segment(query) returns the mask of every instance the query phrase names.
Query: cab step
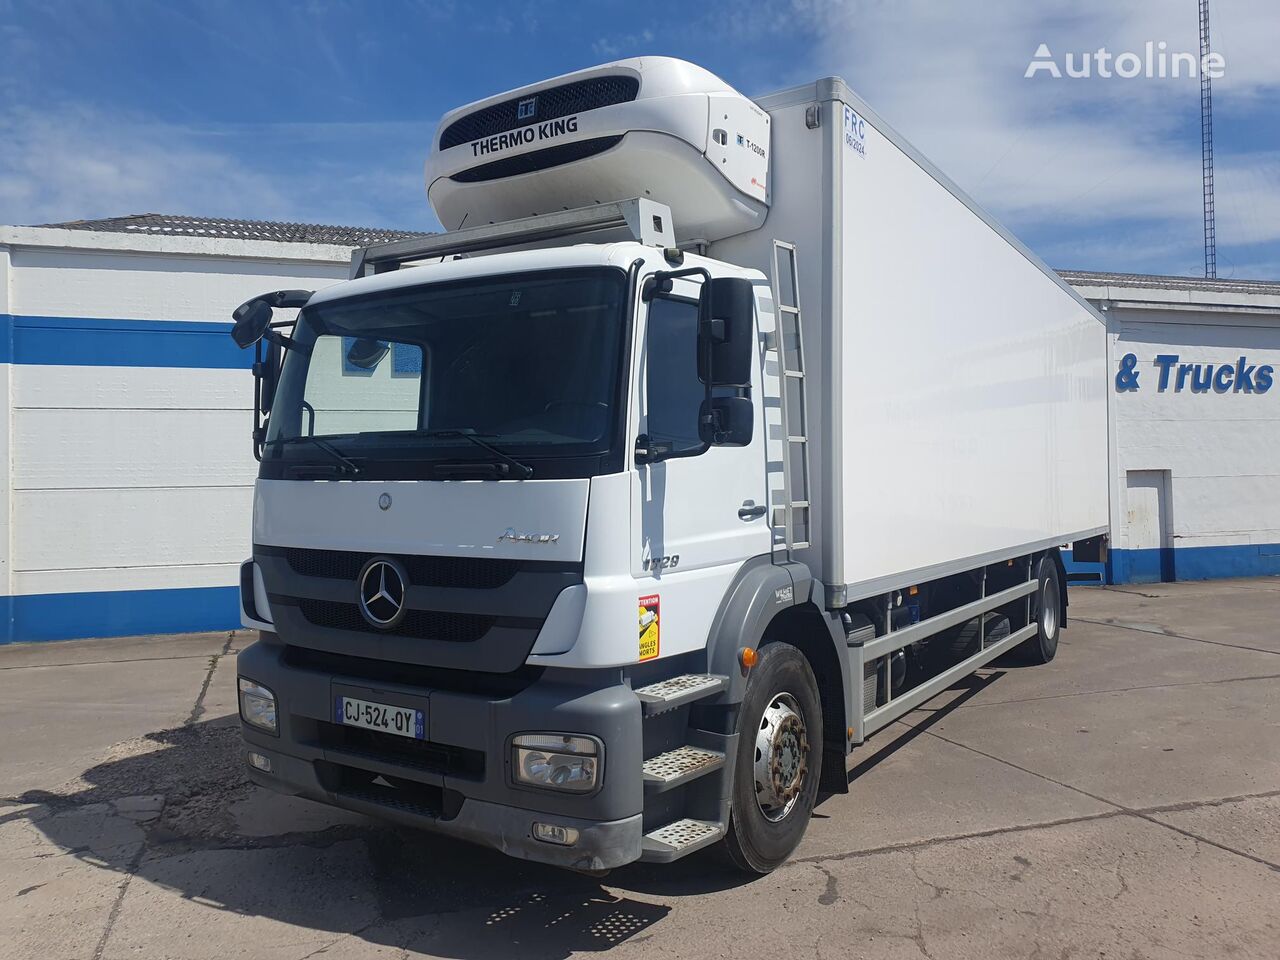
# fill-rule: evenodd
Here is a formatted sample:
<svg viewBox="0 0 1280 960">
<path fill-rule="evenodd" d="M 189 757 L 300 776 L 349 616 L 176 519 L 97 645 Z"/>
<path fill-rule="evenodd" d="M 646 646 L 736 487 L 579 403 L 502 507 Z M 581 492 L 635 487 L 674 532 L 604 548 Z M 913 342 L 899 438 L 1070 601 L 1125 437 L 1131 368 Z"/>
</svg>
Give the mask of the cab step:
<svg viewBox="0 0 1280 960">
<path fill-rule="evenodd" d="M 665 713 L 695 701 L 710 697 L 727 688 L 728 680 L 727 676 L 706 674 L 690 674 L 670 678 L 638 688 L 634 692 L 641 702 L 643 715 L 647 717 Z"/>
<path fill-rule="evenodd" d="M 644 788 L 649 793 L 656 793 L 675 788 L 724 766 L 726 756 L 721 752 L 691 745 L 684 745 L 644 761 L 642 768 Z"/>
<path fill-rule="evenodd" d="M 724 836 L 724 827 L 717 823 L 685 818 L 655 829 L 643 836 L 641 860 L 664 862 L 680 858 L 717 841 Z"/>
</svg>

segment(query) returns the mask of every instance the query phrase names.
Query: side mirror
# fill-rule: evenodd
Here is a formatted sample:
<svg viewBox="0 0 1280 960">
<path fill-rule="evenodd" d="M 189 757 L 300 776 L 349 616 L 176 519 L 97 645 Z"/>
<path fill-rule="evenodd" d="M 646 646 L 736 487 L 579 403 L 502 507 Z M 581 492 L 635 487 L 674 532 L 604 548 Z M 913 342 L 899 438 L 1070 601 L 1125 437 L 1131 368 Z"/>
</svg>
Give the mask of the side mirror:
<svg viewBox="0 0 1280 960">
<path fill-rule="evenodd" d="M 234 342 L 242 349 L 252 346 L 262 339 L 268 328 L 273 315 L 272 306 L 261 298 L 255 298 L 239 306 L 232 314 L 234 323 L 231 333 Z"/>
<path fill-rule="evenodd" d="M 748 398 L 736 396 L 710 398 L 701 404 L 699 416 L 699 436 L 703 442 L 713 446 L 746 446 L 750 444 L 753 436 L 754 415 L 752 403 Z"/>
<path fill-rule="evenodd" d="M 750 387 L 753 352 L 753 289 L 750 281 L 742 278 L 721 278 L 712 278 L 703 284 L 699 306 L 698 367 L 700 380 L 709 386 Z"/>
<path fill-rule="evenodd" d="M 244 303 L 234 310 L 232 316 L 234 323 L 231 333 L 234 342 L 242 349 L 253 345 L 261 340 L 269 328 L 273 313 L 273 308 L 300 308 L 306 305 L 314 291 L 298 290 L 283 290 L 265 294 Z"/>
<path fill-rule="evenodd" d="M 255 361 L 252 367 L 254 379 L 254 407 L 253 452 L 256 460 L 261 460 L 266 429 L 260 417 L 270 414 L 278 384 L 284 348 L 298 348 L 309 354 L 309 349 L 300 348 L 291 338 L 271 329 L 274 308 L 303 308 L 314 292 L 303 290 L 281 290 L 261 295 L 243 303 L 232 312 L 233 326 L 230 332 L 234 342 L 241 350 L 256 345 Z M 267 344 L 265 355 L 262 346 L 265 337 Z"/>
<path fill-rule="evenodd" d="M 388 344 L 373 338 L 362 337 L 355 340 L 349 349 L 346 358 L 348 363 L 361 370 L 374 370 L 388 353 L 390 349 Z"/>
</svg>

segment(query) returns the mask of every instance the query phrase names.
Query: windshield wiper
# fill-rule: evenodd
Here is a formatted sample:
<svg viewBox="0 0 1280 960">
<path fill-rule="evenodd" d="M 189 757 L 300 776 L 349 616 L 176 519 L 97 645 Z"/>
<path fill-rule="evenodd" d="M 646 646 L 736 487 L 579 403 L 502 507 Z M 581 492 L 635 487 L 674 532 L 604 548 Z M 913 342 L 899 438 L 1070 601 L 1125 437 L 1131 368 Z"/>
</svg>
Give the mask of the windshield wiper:
<svg viewBox="0 0 1280 960">
<path fill-rule="evenodd" d="M 341 465 L 341 472 L 346 474 L 355 475 L 360 473 L 360 469 L 355 462 L 346 456 L 334 446 L 327 441 L 315 436 L 297 436 L 282 439 L 275 441 L 283 445 L 306 443 L 313 445 L 330 456 Z"/>
<path fill-rule="evenodd" d="M 448 439 L 463 438 L 489 453 L 512 468 L 518 479 L 527 479 L 533 476 L 533 469 L 528 465 L 517 460 L 490 443 L 484 440 L 472 430 L 455 429 L 441 430 L 418 431 L 418 435 L 432 439 Z"/>
</svg>

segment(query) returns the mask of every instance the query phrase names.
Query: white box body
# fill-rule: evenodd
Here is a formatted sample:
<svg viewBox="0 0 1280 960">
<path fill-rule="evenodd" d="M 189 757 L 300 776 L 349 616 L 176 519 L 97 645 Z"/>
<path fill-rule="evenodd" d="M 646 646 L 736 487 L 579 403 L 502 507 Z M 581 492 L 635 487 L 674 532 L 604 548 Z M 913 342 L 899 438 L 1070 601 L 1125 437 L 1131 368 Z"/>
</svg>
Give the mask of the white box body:
<svg viewBox="0 0 1280 960">
<path fill-rule="evenodd" d="M 972 567 L 1001 556 L 1064 543 L 1108 528 L 1107 350 L 1105 322 L 1091 307 L 876 116 L 843 82 L 832 78 L 759 100 L 772 117 L 771 206 L 764 228 L 712 244 L 710 256 L 772 272 L 772 240 L 796 243 L 805 341 L 811 450 L 812 546 L 800 554 L 837 604 Z M 805 114 L 816 106 L 820 125 L 808 126 Z"/>
</svg>

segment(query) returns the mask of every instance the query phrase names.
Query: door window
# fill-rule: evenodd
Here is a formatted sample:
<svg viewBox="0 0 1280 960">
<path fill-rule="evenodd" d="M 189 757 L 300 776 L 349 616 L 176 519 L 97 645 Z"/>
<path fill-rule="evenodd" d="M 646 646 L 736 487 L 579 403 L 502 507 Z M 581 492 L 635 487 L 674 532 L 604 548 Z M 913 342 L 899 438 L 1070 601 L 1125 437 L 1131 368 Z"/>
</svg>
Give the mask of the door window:
<svg viewBox="0 0 1280 960">
<path fill-rule="evenodd" d="M 697 362 L 698 307 L 694 302 L 656 297 L 649 305 L 646 358 L 647 432 L 652 441 L 669 442 L 673 453 L 702 448 L 703 444 L 698 435 L 698 414 L 706 389 L 698 377 Z"/>
</svg>

